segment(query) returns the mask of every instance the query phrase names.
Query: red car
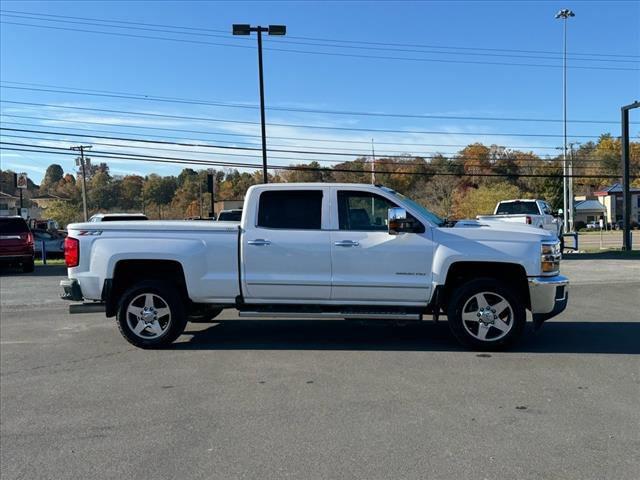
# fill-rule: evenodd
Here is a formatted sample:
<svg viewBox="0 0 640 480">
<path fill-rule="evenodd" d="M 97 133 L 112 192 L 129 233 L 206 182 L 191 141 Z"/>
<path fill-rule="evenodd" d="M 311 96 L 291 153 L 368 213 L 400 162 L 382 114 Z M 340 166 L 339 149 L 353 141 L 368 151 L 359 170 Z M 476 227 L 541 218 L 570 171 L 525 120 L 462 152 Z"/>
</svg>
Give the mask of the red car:
<svg viewBox="0 0 640 480">
<path fill-rule="evenodd" d="M 34 240 L 33 235 L 24 219 L 18 216 L 4 216 L 0 218 L 0 264 L 21 265 L 24 273 L 33 272 L 34 268 Z"/>
</svg>

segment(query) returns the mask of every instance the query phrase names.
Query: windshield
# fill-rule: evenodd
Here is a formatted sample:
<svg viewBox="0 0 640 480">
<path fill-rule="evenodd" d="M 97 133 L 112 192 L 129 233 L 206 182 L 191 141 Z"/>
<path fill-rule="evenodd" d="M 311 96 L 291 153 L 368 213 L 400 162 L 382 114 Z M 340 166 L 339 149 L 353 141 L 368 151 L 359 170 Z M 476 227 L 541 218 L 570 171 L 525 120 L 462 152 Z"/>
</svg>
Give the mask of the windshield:
<svg viewBox="0 0 640 480">
<path fill-rule="evenodd" d="M 386 187 L 381 187 L 384 191 L 391 194 L 401 200 L 401 202 L 407 205 L 411 208 L 415 210 L 422 216 L 428 220 L 428 221 L 437 226 L 440 227 L 445 225 L 445 221 L 432 212 L 427 209 L 409 198 L 393 190 Z"/>
<path fill-rule="evenodd" d="M 531 215 L 538 215 L 538 208 L 535 201 L 516 201 L 514 202 L 504 202 L 500 203 L 496 212 L 497 215 L 524 214 Z"/>
</svg>

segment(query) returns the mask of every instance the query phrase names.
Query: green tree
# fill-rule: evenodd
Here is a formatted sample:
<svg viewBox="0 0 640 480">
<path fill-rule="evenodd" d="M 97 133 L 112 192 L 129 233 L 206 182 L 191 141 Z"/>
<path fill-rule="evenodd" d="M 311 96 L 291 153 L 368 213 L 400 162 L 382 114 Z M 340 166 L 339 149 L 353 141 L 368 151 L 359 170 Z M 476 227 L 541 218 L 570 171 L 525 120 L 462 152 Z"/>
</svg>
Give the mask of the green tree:
<svg viewBox="0 0 640 480">
<path fill-rule="evenodd" d="M 156 174 L 150 174 L 146 179 L 143 189 L 145 201 L 151 202 L 157 205 L 165 205 L 171 202 L 177 187 L 177 185 L 175 177 L 162 177 Z"/>
<path fill-rule="evenodd" d="M 120 194 L 119 201 L 119 207 L 124 210 L 132 210 L 141 208 L 142 198 L 142 193 L 144 184 L 144 180 L 141 176 L 135 175 L 127 175 L 120 180 L 119 190 Z"/>
<path fill-rule="evenodd" d="M 477 188 L 470 187 L 465 189 L 458 189 L 454 195 L 453 202 L 453 216 L 458 219 L 473 218 L 477 215 L 490 214 L 494 211 L 496 204 L 501 200 L 519 198 L 521 193 L 518 187 L 501 181 L 490 186 L 484 185 Z"/>
<path fill-rule="evenodd" d="M 93 209 L 98 210 L 108 210 L 117 204 L 118 194 L 114 190 L 113 182 L 109 174 L 103 171 L 99 171 L 93 175 L 87 186 L 88 191 L 87 194 L 89 206 Z"/>
<path fill-rule="evenodd" d="M 78 205 L 67 201 L 55 201 L 50 204 L 46 210 L 46 214 L 48 218 L 55 220 L 59 223 L 62 228 L 65 228 L 70 223 L 82 221 L 82 212 Z"/>
</svg>

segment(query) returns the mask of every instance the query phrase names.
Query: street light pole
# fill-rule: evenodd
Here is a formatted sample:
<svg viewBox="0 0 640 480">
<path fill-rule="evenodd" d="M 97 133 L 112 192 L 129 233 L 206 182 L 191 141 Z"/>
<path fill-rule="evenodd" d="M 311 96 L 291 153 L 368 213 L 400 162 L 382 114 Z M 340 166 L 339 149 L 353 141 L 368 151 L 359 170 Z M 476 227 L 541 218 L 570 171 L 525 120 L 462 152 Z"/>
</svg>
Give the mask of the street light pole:
<svg viewBox="0 0 640 480">
<path fill-rule="evenodd" d="M 640 108 L 640 102 L 637 101 L 621 108 L 621 128 L 622 132 L 621 145 L 622 167 L 623 173 L 622 179 L 623 183 L 623 250 L 628 251 L 632 250 L 631 223 L 631 204 L 630 181 L 630 159 L 629 136 L 629 112 L 631 109 Z"/>
<path fill-rule="evenodd" d="M 233 24 L 232 29 L 233 35 L 250 35 L 251 32 L 257 32 L 258 56 L 259 78 L 260 108 L 261 118 L 262 153 L 263 159 L 263 183 L 268 183 L 268 176 L 267 171 L 268 167 L 267 156 L 266 131 L 266 120 L 265 111 L 264 90 L 263 67 L 262 38 L 262 33 L 265 32 L 271 35 L 284 36 L 286 33 L 286 26 L 282 25 L 270 25 L 266 27 L 257 26 L 253 27 L 248 24 Z"/>
<path fill-rule="evenodd" d="M 555 16 L 556 19 L 562 18 L 564 20 L 563 25 L 563 135 L 564 139 L 563 150 L 563 216 L 564 222 L 563 229 L 566 234 L 568 231 L 568 220 L 569 216 L 568 207 L 568 187 L 567 182 L 568 178 L 567 153 L 567 68 L 566 64 L 567 46 L 567 19 L 576 15 L 570 9 L 562 9 Z"/>
<path fill-rule="evenodd" d="M 69 147 L 72 150 L 80 152 L 80 158 L 79 158 L 81 170 L 82 178 L 82 189 L 83 207 L 83 211 L 84 221 L 87 222 L 88 220 L 87 204 L 86 191 L 86 177 L 85 166 L 84 149 L 91 149 L 91 146 L 80 145 L 80 146 Z"/>
</svg>

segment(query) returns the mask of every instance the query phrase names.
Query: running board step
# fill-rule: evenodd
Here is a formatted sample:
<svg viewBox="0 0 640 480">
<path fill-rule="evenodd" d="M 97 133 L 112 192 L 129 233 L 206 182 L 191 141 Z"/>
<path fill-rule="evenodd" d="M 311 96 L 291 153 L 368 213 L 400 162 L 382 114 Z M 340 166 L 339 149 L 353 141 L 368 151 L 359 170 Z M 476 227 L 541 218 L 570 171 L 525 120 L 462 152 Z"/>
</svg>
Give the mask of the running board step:
<svg viewBox="0 0 640 480">
<path fill-rule="evenodd" d="M 251 317 L 274 318 L 285 319 L 289 318 L 294 319 L 355 319 L 372 320 L 376 319 L 401 320 L 414 320 L 418 321 L 422 320 L 422 315 L 418 313 L 384 312 L 369 313 L 363 312 L 298 312 L 250 311 L 241 311 L 237 314 L 241 317 Z"/>
<path fill-rule="evenodd" d="M 72 314 L 97 313 L 106 312 L 106 307 L 104 303 L 94 302 L 96 303 L 69 304 L 69 313 Z"/>
</svg>

